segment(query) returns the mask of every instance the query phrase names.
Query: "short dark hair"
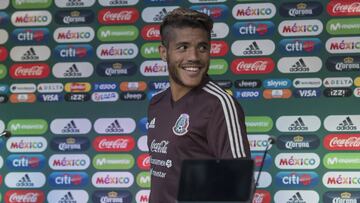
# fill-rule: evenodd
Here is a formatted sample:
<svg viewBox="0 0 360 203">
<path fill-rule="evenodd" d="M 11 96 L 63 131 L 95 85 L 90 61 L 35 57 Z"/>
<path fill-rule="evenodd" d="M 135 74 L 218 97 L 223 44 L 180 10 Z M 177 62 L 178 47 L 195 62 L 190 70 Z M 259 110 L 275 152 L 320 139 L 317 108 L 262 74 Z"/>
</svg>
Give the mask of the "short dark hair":
<svg viewBox="0 0 360 203">
<path fill-rule="evenodd" d="M 163 20 L 160 26 L 160 32 L 162 44 L 167 47 L 168 45 L 168 35 L 172 33 L 170 33 L 170 28 L 182 28 L 184 27 L 199 28 L 203 29 L 208 32 L 209 41 L 211 37 L 211 31 L 213 27 L 213 20 L 206 14 L 191 9 L 185 8 L 180 8 L 182 7 L 175 9 L 167 14 Z"/>
</svg>

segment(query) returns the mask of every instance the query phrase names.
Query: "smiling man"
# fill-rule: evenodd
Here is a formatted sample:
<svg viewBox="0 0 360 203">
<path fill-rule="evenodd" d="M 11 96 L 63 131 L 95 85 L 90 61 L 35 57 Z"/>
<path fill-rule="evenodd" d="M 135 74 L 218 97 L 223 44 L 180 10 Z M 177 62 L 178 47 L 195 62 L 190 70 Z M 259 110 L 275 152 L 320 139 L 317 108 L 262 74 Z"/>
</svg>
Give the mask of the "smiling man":
<svg viewBox="0 0 360 203">
<path fill-rule="evenodd" d="M 187 159 L 230 159 L 250 157 L 250 153 L 244 121 L 244 114 L 240 105 L 225 91 L 215 83 L 211 81 L 207 73 L 210 62 L 210 36 L 213 25 L 212 19 L 205 14 L 190 9 L 178 8 L 169 13 L 164 19 L 160 28 L 162 43 L 159 49 L 162 60 L 167 62 L 169 74 L 170 87 L 154 96 L 150 102 L 148 113 L 148 144 L 151 157 L 151 184 L 150 203 L 175 203 L 177 194 L 182 160 Z"/>
</svg>

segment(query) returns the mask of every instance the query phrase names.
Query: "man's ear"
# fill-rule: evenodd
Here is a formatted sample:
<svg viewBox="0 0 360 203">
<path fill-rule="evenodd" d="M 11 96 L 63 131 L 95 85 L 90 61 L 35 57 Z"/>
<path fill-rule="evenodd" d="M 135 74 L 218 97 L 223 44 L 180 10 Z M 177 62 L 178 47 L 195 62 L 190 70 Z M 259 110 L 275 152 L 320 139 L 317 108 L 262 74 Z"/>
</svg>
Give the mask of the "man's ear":
<svg viewBox="0 0 360 203">
<path fill-rule="evenodd" d="M 160 56 L 163 61 L 167 62 L 167 51 L 166 47 L 162 44 L 160 44 L 159 47 L 158 46 Z"/>
</svg>

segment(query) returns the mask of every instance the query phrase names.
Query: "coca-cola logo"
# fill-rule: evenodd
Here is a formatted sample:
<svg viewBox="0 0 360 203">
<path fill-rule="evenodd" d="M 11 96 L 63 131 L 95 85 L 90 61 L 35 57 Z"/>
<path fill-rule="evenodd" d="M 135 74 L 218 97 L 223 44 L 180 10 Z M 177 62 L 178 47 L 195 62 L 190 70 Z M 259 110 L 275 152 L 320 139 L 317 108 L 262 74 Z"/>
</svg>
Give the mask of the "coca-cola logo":
<svg viewBox="0 0 360 203">
<path fill-rule="evenodd" d="M 229 51 L 229 47 L 227 43 L 224 41 L 211 41 L 211 46 L 210 55 L 213 57 L 225 56 L 228 52 Z"/>
<path fill-rule="evenodd" d="M 50 73 L 50 68 L 48 64 L 15 64 L 11 66 L 10 71 L 10 76 L 14 79 L 40 79 L 48 77 Z"/>
<path fill-rule="evenodd" d="M 142 36 L 144 40 L 161 40 L 160 33 L 160 25 L 156 24 L 154 25 L 147 25 L 142 28 L 141 32 L 141 36 Z"/>
<path fill-rule="evenodd" d="M 271 199 L 271 195 L 270 195 L 269 191 L 263 190 L 256 190 L 254 194 L 252 203 L 270 203 Z"/>
<path fill-rule="evenodd" d="M 324 137 L 323 143 L 324 147 L 328 150 L 360 150 L 360 134 L 330 134 Z"/>
<path fill-rule="evenodd" d="M 8 190 L 10 191 L 6 192 L 4 200 L 5 200 L 5 203 L 40 203 L 44 202 L 45 198 L 44 194 L 42 191 L 38 190 Z"/>
<path fill-rule="evenodd" d="M 134 138 L 131 136 L 102 136 L 100 137 L 96 137 L 93 142 L 93 147 L 94 147 L 96 151 L 103 152 L 128 152 L 132 150 L 134 148 L 135 144 Z"/>
<path fill-rule="evenodd" d="M 235 59 L 231 64 L 231 69 L 234 74 L 266 74 L 272 72 L 275 66 L 275 64 L 271 58 L 243 58 L 239 59 Z"/>
<path fill-rule="evenodd" d="M 138 168 L 142 170 L 150 170 L 150 155 L 146 153 L 144 154 L 142 154 L 138 156 L 137 161 Z"/>
<path fill-rule="evenodd" d="M 0 47 L 0 62 L 3 61 L 5 61 L 8 55 L 8 52 L 6 48 L 4 47 Z"/>
<path fill-rule="evenodd" d="M 131 24 L 135 23 L 138 19 L 139 17 L 139 13 L 137 9 L 133 8 L 116 8 L 114 9 L 103 9 L 99 11 L 98 17 L 98 21 L 102 24 Z"/>
<path fill-rule="evenodd" d="M 356 16 L 360 15 L 360 2 L 357 0 L 332 0 L 334 1 L 330 1 L 327 6 L 327 12 L 332 16 Z"/>
</svg>

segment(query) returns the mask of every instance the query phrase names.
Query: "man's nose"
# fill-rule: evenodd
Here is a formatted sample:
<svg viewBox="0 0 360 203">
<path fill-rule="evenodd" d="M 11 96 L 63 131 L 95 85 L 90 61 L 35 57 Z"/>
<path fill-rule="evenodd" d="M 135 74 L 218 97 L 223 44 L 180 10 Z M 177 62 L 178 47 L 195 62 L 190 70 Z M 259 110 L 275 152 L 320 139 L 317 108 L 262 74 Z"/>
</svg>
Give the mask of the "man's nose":
<svg viewBox="0 0 360 203">
<path fill-rule="evenodd" d="M 198 60 L 198 52 L 196 48 L 190 48 L 192 49 L 188 49 L 187 56 L 187 60 Z"/>
</svg>

